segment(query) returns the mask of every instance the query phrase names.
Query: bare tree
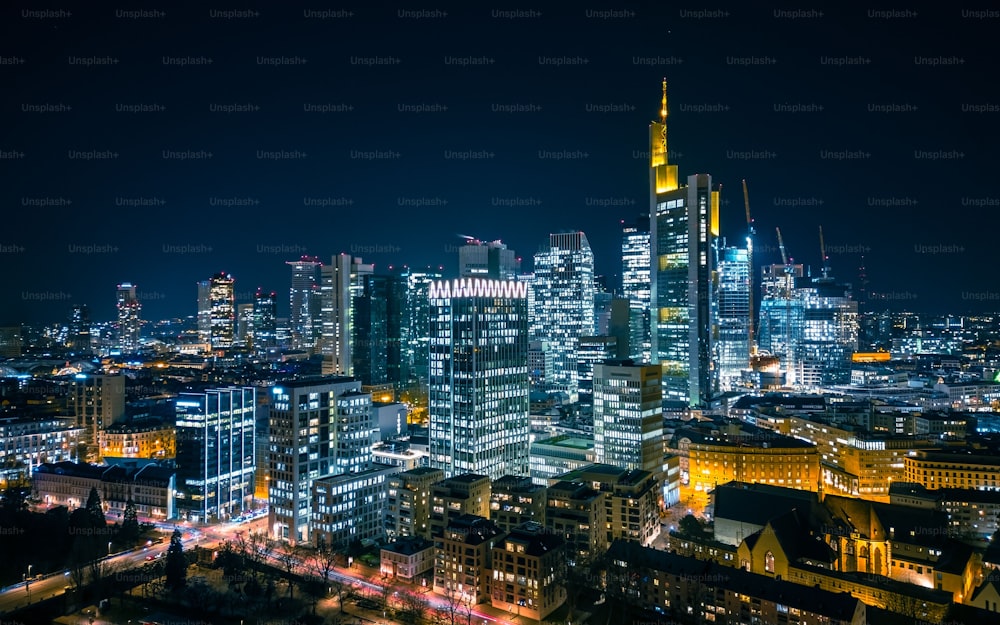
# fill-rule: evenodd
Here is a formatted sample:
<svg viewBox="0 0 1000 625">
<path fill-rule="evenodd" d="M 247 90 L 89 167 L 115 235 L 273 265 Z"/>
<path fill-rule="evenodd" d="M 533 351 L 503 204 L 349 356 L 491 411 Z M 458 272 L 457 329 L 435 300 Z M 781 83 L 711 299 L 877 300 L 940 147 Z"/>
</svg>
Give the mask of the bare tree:
<svg viewBox="0 0 1000 625">
<path fill-rule="evenodd" d="M 430 607 L 427 598 L 416 592 L 403 592 L 399 596 L 401 606 L 397 614 L 398 618 L 409 625 L 418 625 L 426 619 Z"/>
<path fill-rule="evenodd" d="M 471 625 L 472 621 L 473 606 L 471 600 L 454 588 L 451 584 L 447 584 L 442 594 L 445 599 L 445 607 L 438 613 L 436 622 L 442 625 L 458 625 L 463 622 L 467 625 Z"/>
<path fill-rule="evenodd" d="M 292 547 L 288 547 L 283 549 L 275 549 L 274 556 L 284 573 L 286 578 L 288 589 L 288 600 L 293 599 L 294 577 L 294 571 L 295 567 L 299 562 L 299 555 L 296 548 Z"/>
</svg>

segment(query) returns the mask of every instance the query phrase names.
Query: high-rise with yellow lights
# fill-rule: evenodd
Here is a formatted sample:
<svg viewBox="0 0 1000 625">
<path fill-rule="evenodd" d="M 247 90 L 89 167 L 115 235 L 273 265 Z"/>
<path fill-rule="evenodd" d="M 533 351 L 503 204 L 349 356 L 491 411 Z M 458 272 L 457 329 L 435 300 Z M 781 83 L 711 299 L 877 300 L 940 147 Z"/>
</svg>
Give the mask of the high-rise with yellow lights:
<svg viewBox="0 0 1000 625">
<path fill-rule="evenodd" d="M 718 373 L 712 362 L 713 346 L 716 337 L 717 295 L 715 287 L 716 245 L 719 233 L 719 190 L 713 188 L 711 174 L 695 174 L 688 177 L 685 185 L 680 184 L 677 166 L 668 163 L 666 79 L 664 81 L 659 121 L 650 124 L 651 351 L 653 360 L 661 366 L 665 407 L 702 406 L 718 391 Z"/>
</svg>

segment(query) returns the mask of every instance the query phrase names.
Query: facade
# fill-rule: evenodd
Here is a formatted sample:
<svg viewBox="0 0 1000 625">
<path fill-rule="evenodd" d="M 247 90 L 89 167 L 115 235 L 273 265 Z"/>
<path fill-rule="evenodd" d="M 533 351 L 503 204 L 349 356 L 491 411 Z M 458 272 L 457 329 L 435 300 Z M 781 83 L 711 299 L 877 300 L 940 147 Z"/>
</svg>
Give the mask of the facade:
<svg viewBox="0 0 1000 625">
<path fill-rule="evenodd" d="M 949 451 L 921 450 L 917 449 L 903 457 L 903 481 L 916 484 L 930 490 L 945 488 L 953 488 L 987 490 L 993 491 L 1000 490 L 1000 458 L 984 453 L 977 454 L 964 450 Z"/>
<path fill-rule="evenodd" d="M 289 295 L 289 328 L 291 336 L 291 348 L 296 349 L 310 349 L 315 346 L 320 330 L 317 314 L 320 304 L 320 289 L 318 277 L 322 263 L 315 257 L 304 256 L 294 261 L 285 261 L 292 271 Z"/>
<path fill-rule="evenodd" d="M 520 617 L 541 621 L 562 605 L 566 598 L 566 588 L 561 582 L 565 577 L 564 542 L 557 536 L 546 532 L 543 524 L 528 522 L 510 530 L 508 534 L 493 547 L 492 562 L 491 603 L 494 608 L 505 610 Z"/>
<path fill-rule="evenodd" d="M 604 553 L 608 545 L 606 529 L 607 525 L 605 494 L 581 482 L 558 481 L 548 487 L 545 525 L 548 530 L 563 539 L 566 544 L 568 562 L 572 565 L 583 562 L 595 555 Z"/>
<path fill-rule="evenodd" d="M 578 381 L 577 385 L 581 401 L 589 402 L 592 398 L 594 390 L 595 367 L 607 360 L 616 358 L 618 351 L 618 339 L 614 336 L 600 335 L 602 336 L 581 336 L 578 341 L 577 360 L 577 375 Z"/>
<path fill-rule="evenodd" d="M 447 476 L 478 472 L 496 479 L 507 473 L 527 475 L 529 460 L 529 400 L 526 284 L 479 279 L 433 282 L 429 291 L 430 310 L 429 385 L 429 466 L 442 469 Z"/>
<path fill-rule="evenodd" d="M 137 298 L 135 285 L 125 281 L 117 286 L 117 338 L 116 347 L 123 354 L 129 354 L 137 352 L 140 346 L 141 328 L 141 304 Z"/>
<path fill-rule="evenodd" d="M 532 481 L 539 485 L 548 485 L 551 480 L 568 472 L 595 463 L 596 459 L 594 440 L 587 438 L 580 438 L 567 435 L 560 435 L 550 438 L 538 440 L 531 444 L 530 459 L 530 473 Z"/>
<path fill-rule="evenodd" d="M 461 605 L 470 607 L 490 599 L 489 585 L 492 575 L 492 557 L 494 548 L 503 535 L 500 531 L 488 518 L 470 514 L 463 514 L 450 519 L 440 539 L 436 539 L 436 560 L 434 570 L 434 591 L 454 600 Z"/>
<path fill-rule="evenodd" d="M 610 361 L 594 366 L 594 440 L 595 462 L 608 464 L 632 470 L 645 470 L 657 475 L 662 470 L 664 452 L 663 445 L 663 418 L 660 368 L 654 365 L 637 364 L 630 360 Z"/>
<path fill-rule="evenodd" d="M 490 518 L 501 530 L 506 532 L 525 523 L 534 522 L 544 526 L 547 501 L 546 487 L 532 482 L 532 478 L 508 475 L 492 482 L 492 490 L 490 498 Z"/>
<path fill-rule="evenodd" d="M 361 277 L 374 274 L 374 265 L 364 264 L 361 259 L 345 254 L 332 256 L 331 265 L 321 267 L 321 338 L 319 352 L 324 355 L 323 374 L 353 375 L 354 311 L 352 306 L 353 298 L 359 295 L 361 287 Z"/>
<path fill-rule="evenodd" d="M 34 471 L 32 478 L 32 495 L 48 507 L 65 506 L 71 511 L 77 508 L 85 507 L 92 488 L 97 488 L 106 514 L 112 522 L 120 522 L 129 498 L 135 504 L 138 516 L 143 519 L 164 520 L 176 518 L 174 493 L 176 484 L 173 470 L 153 465 L 130 469 L 119 466 L 101 466 L 66 461 L 39 465 Z"/>
<path fill-rule="evenodd" d="M 115 423 L 103 429 L 100 434 L 100 452 L 102 458 L 172 459 L 176 457 L 176 439 L 175 428 L 167 425 L 158 419 L 136 420 L 126 423 Z"/>
<path fill-rule="evenodd" d="M 1000 491 L 986 490 L 971 488 L 944 488 L 929 490 L 920 485 L 901 482 L 894 482 L 890 488 L 890 503 L 915 508 L 937 510 L 948 514 L 948 535 L 973 545 L 981 547 L 985 546 L 1000 528 Z"/>
<path fill-rule="evenodd" d="M 374 385 L 400 382 L 402 374 L 408 375 L 402 365 L 402 319 L 405 294 L 400 277 L 388 275 L 362 275 L 357 278 L 357 289 L 352 299 L 353 313 L 352 362 L 354 374 L 366 385 Z"/>
<path fill-rule="evenodd" d="M 428 579 L 433 577 L 435 558 L 435 549 L 433 543 L 422 537 L 404 537 L 382 547 L 380 553 L 380 569 L 383 576 L 411 583 L 415 582 L 419 579 L 423 581 L 425 586 Z"/>
<path fill-rule="evenodd" d="M 353 378 L 327 376 L 286 381 L 271 388 L 269 453 L 270 457 L 269 506 L 269 523 L 272 537 L 293 543 L 313 543 L 310 533 L 312 509 L 313 480 L 364 467 L 364 452 L 366 440 L 370 454 L 372 426 L 364 427 L 366 407 L 370 407 L 370 397 L 359 396 L 361 383 Z"/>
<path fill-rule="evenodd" d="M 719 283 L 718 290 L 718 324 L 719 336 L 716 344 L 720 391 L 725 392 L 737 388 L 742 377 L 742 372 L 749 368 L 750 350 L 749 335 L 751 318 L 750 301 L 750 284 L 751 270 L 748 250 L 734 247 L 725 247 L 721 250 L 718 268 Z"/>
<path fill-rule="evenodd" d="M 513 280 L 520 271 L 520 262 L 515 253 L 499 240 L 489 242 L 468 238 L 465 245 L 459 248 L 459 276 L 463 278 L 483 278 L 499 280 Z"/>
<path fill-rule="evenodd" d="M 57 463 L 77 459 L 77 445 L 86 435 L 86 429 L 77 425 L 70 419 L 40 419 L 10 417 L 0 419 L 0 466 L 3 472 L 0 478 L 5 488 L 9 481 L 25 482 L 30 478 L 35 467 L 45 463 Z"/>
<path fill-rule="evenodd" d="M 256 391 L 254 387 L 208 389 L 200 393 L 180 393 L 175 403 L 176 413 L 178 509 L 182 517 L 193 522 L 211 522 L 229 519 L 253 508 L 256 465 Z"/>
<path fill-rule="evenodd" d="M 87 305 L 75 305 L 72 309 L 68 327 L 66 342 L 67 347 L 77 353 L 82 354 L 88 354 L 92 352 L 91 341 L 91 322 L 89 312 Z"/>
<path fill-rule="evenodd" d="M 425 467 L 419 467 L 391 475 L 387 481 L 386 516 L 386 531 L 390 538 L 422 537 L 426 539 L 431 538 L 430 518 L 431 514 L 431 487 L 445 478 L 442 470 Z"/>
<path fill-rule="evenodd" d="M 398 467 L 371 463 L 369 467 L 358 471 L 317 478 L 313 481 L 312 490 L 311 539 L 316 546 L 322 540 L 324 544 L 346 546 L 356 540 L 374 540 L 385 536 L 384 522 L 386 511 L 387 478 L 400 471 Z"/>
<path fill-rule="evenodd" d="M 246 349 L 251 348 L 253 343 L 254 328 L 253 326 L 254 312 L 252 303 L 247 303 L 237 306 L 237 328 L 235 341 L 236 345 Z"/>
<path fill-rule="evenodd" d="M 594 258 L 586 235 L 582 232 L 550 234 L 547 250 L 535 253 L 532 289 L 534 297 L 534 313 L 531 331 L 532 339 L 546 342 L 551 352 L 553 385 L 573 395 L 578 389 L 578 350 L 580 337 L 594 335 L 594 299 L 595 291 Z"/>
<path fill-rule="evenodd" d="M 606 464 L 594 464 L 569 473 L 560 478 L 565 481 L 583 483 L 604 494 L 605 512 L 605 531 L 607 544 L 614 540 L 621 538 L 648 545 L 660 534 L 659 505 L 660 490 L 656 472 L 627 469 Z M 598 532 L 603 530 L 595 528 Z"/>
<path fill-rule="evenodd" d="M 640 216 L 633 222 L 627 223 L 622 220 L 622 293 L 629 302 L 629 324 L 630 348 L 628 357 L 638 361 L 649 362 L 651 358 L 650 315 L 650 295 L 651 291 L 650 272 L 650 221 L 648 213 Z"/>
<path fill-rule="evenodd" d="M 89 446 L 86 460 L 96 460 L 100 452 L 100 431 L 125 416 L 125 377 L 118 375 L 97 375 L 80 373 L 71 378 L 68 396 L 68 408 L 75 418 L 77 426 L 85 430 L 84 437 L 81 441 Z"/>
<path fill-rule="evenodd" d="M 210 315 L 210 341 L 212 349 L 227 349 L 233 347 L 235 342 L 236 320 L 235 295 L 234 286 L 235 281 L 230 274 L 222 272 L 213 276 L 210 281 L 209 299 Z"/>
<path fill-rule="evenodd" d="M 197 318 L 196 316 L 198 338 L 200 343 L 210 343 L 212 321 L 211 320 L 211 280 L 203 280 L 197 282 Z"/>
<path fill-rule="evenodd" d="M 465 514 L 488 518 L 491 493 L 491 481 L 487 475 L 465 474 L 444 479 L 431 486 L 431 512 L 429 521 L 431 538 L 437 541 L 453 518 Z"/>
<path fill-rule="evenodd" d="M 431 283 L 442 278 L 442 272 L 429 269 L 421 271 L 404 268 L 398 272 L 400 279 L 405 286 L 405 302 L 400 323 L 401 351 L 400 359 L 401 363 L 400 382 L 425 384 L 428 378 L 429 330 L 430 317 L 429 312 L 429 291 Z"/>
</svg>

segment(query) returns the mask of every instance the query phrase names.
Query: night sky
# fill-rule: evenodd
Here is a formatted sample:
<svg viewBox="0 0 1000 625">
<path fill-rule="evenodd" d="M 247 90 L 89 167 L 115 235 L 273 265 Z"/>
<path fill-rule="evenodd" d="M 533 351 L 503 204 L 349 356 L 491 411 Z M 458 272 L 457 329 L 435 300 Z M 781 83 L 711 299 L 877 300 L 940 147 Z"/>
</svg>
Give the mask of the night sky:
<svg viewBox="0 0 1000 625">
<path fill-rule="evenodd" d="M 682 174 L 709 173 L 723 186 L 722 232 L 735 243 L 746 234 L 740 179 L 747 178 L 758 235 L 755 264 L 780 262 L 774 226 L 780 227 L 790 256 L 819 270 L 822 225 L 834 276 L 857 284 L 862 253 L 869 282 L 865 308 L 959 313 L 1000 310 L 1000 288 L 994 270 L 1000 192 L 996 174 L 1000 98 L 995 81 L 1000 11 L 948 2 L 925 8 L 738 6 L 636 6 L 626 10 L 575 4 L 355 6 L 318 3 L 222 6 L 131 3 L 125 9 L 50 5 L 5 6 L 0 13 L 0 181 L 0 271 L 0 324 L 64 320 L 73 304 L 88 304 L 95 321 L 112 318 L 117 282 L 136 283 L 146 320 L 195 314 L 196 282 L 224 270 L 235 276 L 238 303 L 249 302 L 257 286 L 280 292 L 279 315 L 287 315 L 290 259 L 349 252 L 381 267 L 441 265 L 455 275 L 460 234 L 504 241 L 524 258 L 525 270 L 551 231 L 584 230 L 594 250 L 598 272 L 619 283 L 621 222 L 648 210 L 648 124 L 658 113 L 662 77 L 670 86 L 669 149 Z"/>
</svg>

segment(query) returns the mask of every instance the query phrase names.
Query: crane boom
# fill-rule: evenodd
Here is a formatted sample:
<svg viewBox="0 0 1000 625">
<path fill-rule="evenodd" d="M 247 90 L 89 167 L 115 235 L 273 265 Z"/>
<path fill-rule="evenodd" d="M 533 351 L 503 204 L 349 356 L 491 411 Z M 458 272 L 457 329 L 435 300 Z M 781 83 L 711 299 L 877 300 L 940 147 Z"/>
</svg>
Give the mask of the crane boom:
<svg viewBox="0 0 1000 625">
<path fill-rule="evenodd" d="M 785 265 L 787 271 L 788 264 L 789 264 L 785 248 L 780 230 L 780 228 L 776 227 L 777 236 L 779 244 L 779 248 L 781 253 L 783 265 Z"/>
<path fill-rule="evenodd" d="M 755 341 L 754 306 L 754 276 L 753 253 L 753 238 L 755 231 L 751 217 L 747 183 L 743 178 L 742 183 L 747 225 L 747 253 L 749 270 L 748 275 L 749 284 L 748 293 L 749 323 L 748 321 L 748 342 L 751 359 L 756 356 L 757 350 L 757 346 Z"/>
<path fill-rule="evenodd" d="M 825 245 L 822 226 L 820 224 L 819 229 L 819 233 L 821 250 L 822 270 L 822 274 L 824 279 L 828 278 L 829 269 L 828 262 L 828 258 L 825 252 Z"/>
</svg>

